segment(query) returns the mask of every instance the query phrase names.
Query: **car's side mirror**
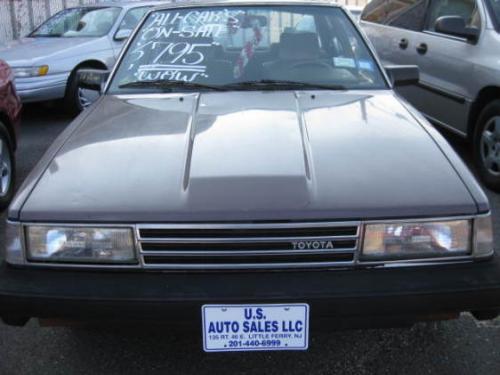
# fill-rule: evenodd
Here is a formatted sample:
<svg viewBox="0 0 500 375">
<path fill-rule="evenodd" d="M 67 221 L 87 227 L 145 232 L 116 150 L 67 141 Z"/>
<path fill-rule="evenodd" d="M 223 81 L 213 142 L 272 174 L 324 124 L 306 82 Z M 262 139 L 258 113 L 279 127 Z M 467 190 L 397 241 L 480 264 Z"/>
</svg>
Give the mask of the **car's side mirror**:
<svg viewBox="0 0 500 375">
<path fill-rule="evenodd" d="M 418 66 L 414 65 L 394 65 L 392 66 L 384 66 L 386 72 L 390 79 L 392 83 L 395 87 L 413 85 L 419 83 L 419 70 Z"/>
<path fill-rule="evenodd" d="M 476 42 L 479 37 L 479 29 L 475 27 L 467 27 L 466 24 L 465 19 L 459 16 L 442 16 L 436 20 L 434 29 L 437 32 L 454 36 L 464 38 L 471 42 Z"/>
<path fill-rule="evenodd" d="M 130 29 L 122 29 L 118 31 L 117 31 L 114 37 L 114 40 L 117 41 L 123 41 L 129 38 L 132 33 L 132 30 Z"/>
<path fill-rule="evenodd" d="M 77 72 L 78 86 L 85 89 L 92 90 L 101 92 L 109 76 L 110 72 L 106 70 L 88 69 L 82 69 Z"/>
</svg>

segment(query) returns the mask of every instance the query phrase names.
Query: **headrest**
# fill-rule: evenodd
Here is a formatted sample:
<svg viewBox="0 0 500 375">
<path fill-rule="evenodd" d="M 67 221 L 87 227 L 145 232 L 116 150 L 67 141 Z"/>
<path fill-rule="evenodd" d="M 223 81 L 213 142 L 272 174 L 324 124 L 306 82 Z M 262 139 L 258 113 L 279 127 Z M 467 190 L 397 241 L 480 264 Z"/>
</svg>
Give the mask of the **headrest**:
<svg viewBox="0 0 500 375">
<path fill-rule="evenodd" d="M 314 59 L 320 57 L 320 49 L 318 37 L 316 33 L 306 32 L 302 32 L 300 33 L 285 33 L 281 34 L 279 51 L 280 59 L 289 60 L 293 60 Z"/>
</svg>

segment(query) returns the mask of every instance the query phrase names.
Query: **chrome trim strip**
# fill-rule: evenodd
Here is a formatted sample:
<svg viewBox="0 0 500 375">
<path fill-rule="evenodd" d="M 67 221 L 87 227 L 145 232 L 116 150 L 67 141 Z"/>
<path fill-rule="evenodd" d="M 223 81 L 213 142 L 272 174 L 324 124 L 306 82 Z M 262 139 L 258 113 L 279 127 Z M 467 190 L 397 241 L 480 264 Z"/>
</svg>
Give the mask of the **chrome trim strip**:
<svg viewBox="0 0 500 375">
<path fill-rule="evenodd" d="M 458 264 L 471 263 L 471 259 L 460 259 L 452 258 L 445 261 L 422 262 L 410 263 L 389 263 L 377 265 L 370 266 L 366 266 L 366 268 L 372 268 L 376 269 L 387 268 L 387 269 L 394 268 L 421 267 L 425 267 L 443 265 L 451 265 Z"/>
<path fill-rule="evenodd" d="M 230 270 L 247 269 L 251 270 L 264 269 L 272 270 L 273 269 L 289 269 L 312 268 L 349 268 L 353 266 L 353 261 L 345 262 L 340 261 L 338 262 L 318 262 L 296 263 L 285 263 L 259 264 L 251 263 L 229 264 L 146 264 L 144 269 L 167 270 Z"/>
<path fill-rule="evenodd" d="M 363 225 L 372 224 L 382 224 L 401 223 L 405 223 L 426 222 L 430 223 L 434 222 L 453 221 L 468 220 L 472 220 L 480 215 L 461 215 L 459 216 L 432 217 L 422 218 L 412 218 L 390 219 L 366 220 L 362 222 Z"/>
<path fill-rule="evenodd" d="M 440 96 L 444 97 L 460 104 L 464 104 L 467 100 L 467 98 L 451 92 L 447 90 L 428 83 L 423 81 L 419 81 L 416 85 L 422 89 L 423 89 L 433 93 Z"/>
<path fill-rule="evenodd" d="M 77 223 L 67 222 L 63 223 L 57 222 L 35 222 L 29 221 L 31 222 L 26 222 L 20 223 L 25 227 L 30 226 L 53 227 L 75 227 L 108 228 L 126 228 L 135 229 L 136 225 L 134 224 L 128 224 L 118 223 L 114 224 L 104 223 Z"/>
<path fill-rule="evenodd" d="M 463 138 L 467 138 L 468 137 L 467 133 L 463 132 L 463 131 L 456 128 L 441 121 L 436 119 L 433 117 L 422 112 L 421 112 L 427 119 L 427 120 L 431 122 L 431 124 L 438 126 L 445 129 Z"/>
<path fill-rule="evenodd" d="M 353 261 L 354 265 L 360 264 L 359 263 L 359 261 L 363 246 L 364 242 L 365 228 L 364 223 L 358 227 L 358 232 L 359 238 L 356 245 L 357 245 L 357 251 L 355 251 Z"/>
<path fill-rule="evenodd" d="M 471 261 L 473 258 L 469 255 L 461 255 L 459 256 L 440 257 L 430 258 L 411 259 L 399 260 L 371 261 L 360 261 L 360 265 L 365 266 L 382 266 L 387 267 L 391 266 L 408 265 L 413 265 L 418 264 L 427 265 L 452 263 L 462 261 Z"/>
<path fill-rule="evenodd" d="M 43 262 L 34 262 L 26 261 L 26 263 L 19 267 L 26 267 L 26 266 L 38 268 L 43 268 L 47 269 L 52 268 L 73 269 L 96 270 L 101 270 L 99 269 L 108 270 L 124 270 L 131 269 L 129 270 L 141 269 L 141 260 L 136 264 L 101 264 L 81 263 Z"/>
<path fill-rule="evenodd" d="M 441 33 L 435 31 L 424 29 L 421 32 L 424 34 L 430 35 L 432 36 L 446 39 L 459 42 L 471 44 L 473 45 L 477 43 L 470 43 L 467 39 L 467 38 L 455 36 L 454 35 Z"/>
</svg>

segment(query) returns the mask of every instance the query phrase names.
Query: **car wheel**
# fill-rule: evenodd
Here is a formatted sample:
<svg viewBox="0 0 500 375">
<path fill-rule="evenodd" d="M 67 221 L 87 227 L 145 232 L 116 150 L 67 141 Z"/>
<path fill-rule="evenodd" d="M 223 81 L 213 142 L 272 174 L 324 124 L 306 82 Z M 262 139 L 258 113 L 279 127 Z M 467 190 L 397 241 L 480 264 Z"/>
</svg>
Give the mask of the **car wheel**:
<svg viewBox="0 0 500 375">
<path fill-rule="evenodd" d="M 490 103 L 482 110 L 477 121 L 474 134 L 474 158 L 481 178 L 487 187 L 495 191 L 500 191 L 500 99 Z"/>
<path fill-rule="evenodd" d="M 15 176 L 15 157 L 13 149 L 13 143 L 4 124 L 0 122 L 0 210 L 5 209 L 9 204 L 14 194 Z"/>
<path fill-rule="evenodd" d="M 86 108 L 90 106 L 97 99 L 99 95 L 97 92 L 90 90 L 82 89 L 84 88 L 78 86 L 78 70 L 76 70 L 70 77 L 66 92 L 65 99 L 65 107 L 68 112 L 72 115 L 77 115 Z M 87 67 L 83 67 L 80 69 L 84 69 Z"/>
</svg>

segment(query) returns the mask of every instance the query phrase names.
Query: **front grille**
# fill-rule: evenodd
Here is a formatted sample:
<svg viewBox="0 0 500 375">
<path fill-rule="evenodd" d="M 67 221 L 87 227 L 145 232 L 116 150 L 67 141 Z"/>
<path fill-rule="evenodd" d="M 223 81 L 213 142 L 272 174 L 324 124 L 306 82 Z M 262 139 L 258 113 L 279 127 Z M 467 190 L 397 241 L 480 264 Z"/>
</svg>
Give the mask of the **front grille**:
<svg viewBox="0 0 500 375">
<path fill-rule="evenodd" d="M 137 232 L 142 266 L 147 269 L 226 269 L 287 268 L 345 267 L 353 264 L 359 243 L 359 230 L 360 226 L 359 222 L 337 223 L 326 223 L 213 224 L 138 225 Z"/>
</svg>

